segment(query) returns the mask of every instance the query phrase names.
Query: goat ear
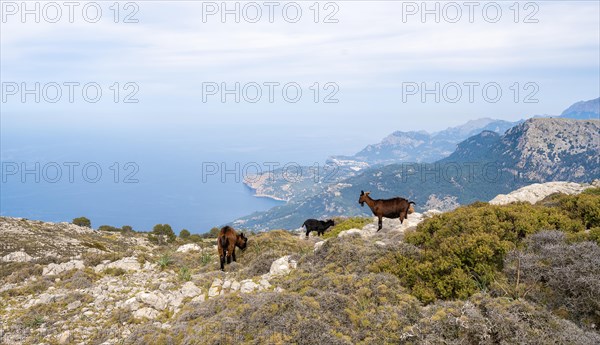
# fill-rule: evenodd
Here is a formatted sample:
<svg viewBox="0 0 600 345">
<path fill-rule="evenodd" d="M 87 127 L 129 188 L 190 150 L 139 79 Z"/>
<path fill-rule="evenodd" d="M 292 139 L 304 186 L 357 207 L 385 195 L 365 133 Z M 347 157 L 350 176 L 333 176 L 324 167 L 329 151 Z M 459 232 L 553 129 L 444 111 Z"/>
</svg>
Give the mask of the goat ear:
<svg viewBox="0 0 600 345">
<path fill-rule="evenodd" d="M 365 195 L 369 196 L 368 195 L 372 192 L 368 191 L 370 192 L 366 192 Z"/>
</svg>

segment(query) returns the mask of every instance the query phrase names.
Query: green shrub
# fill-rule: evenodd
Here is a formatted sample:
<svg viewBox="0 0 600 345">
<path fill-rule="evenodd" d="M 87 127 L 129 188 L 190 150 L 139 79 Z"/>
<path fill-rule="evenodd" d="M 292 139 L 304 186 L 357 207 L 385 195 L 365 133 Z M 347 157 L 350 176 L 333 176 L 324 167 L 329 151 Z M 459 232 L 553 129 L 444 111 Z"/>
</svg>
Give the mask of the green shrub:
<svg viewBox="0 0 600 345">
<path fill-rule="evenodd" d="M 212 227 L 210 231 L 199 236 L 203 237 L 201 238 L 210 239 L 214 238 L 215 240 L 218 236 L 220 232 L 220 229 L 217 227 Z"/>
<path fill-rule="evenodd" d="M 458 298 L 465 299 L 477 291 L 487 289 L 502 269 L 506 253 L 520 246 L 523 239 L 541 230 L 560 230 L 574 235 L 585 230 L 587 224 L 595 224 L 595 208 L 599 203 L 600 197 L 589 195 L 575 196 L 559 196 L 554 199 L 555 204 L 551 207 L 526 203 L 515 203 L 508 205 L 491 205 L 480 202 L 459 208 L 454 211 L 435 216 L 420 223 L 416 230 L 405 234 L 405 241 L 415 246 L 415 250 L 408 253 L 399 252 L 387 254 L 371 267 L 373 270 L 387 272 L 397 275 L 416 297 L 427 303 L 431 302 L 437 298 L 448 299 Z"/>
<path fill-rule="evenodd" d="M 186 229 L 182 229 L 180 232 L 179 237 L 183 239 L 189 239 L 190 235 L 191 235 L 189 231 Z"/>
<path fill-rule="evenodd" d="M 122 229 L 107 225 L 102 225 L 98 227 L 98 230 L 101 231 L 117 232 L 121 232 L 122 230 Z"/>
<path fill-rule="evenodd" d="M 202 242 L 203 238 L 200 235 L 196 234 L 191 234 L 188 239 L 192 242 L 197 243 Z"/>
<path fill-rule="evenodd" d="M 179 277 L 182 281 L 186 281 L 186 282 L 191 280 L 191 272 L 189 268 L 187 267 L 182 267 L 179 272 Z"/>
<path fill-rule="evenodd" d="M 91 222 L 88 218 L 84 217 L 77 217 L 79 218 L 74 218 L 72 221 L 72 223 L 79 226 L 91 228 Z"/>
<path fill-rule="evenodd" d="M 128 225 L 123 225 L 121 228 L 122 231 L 128 233 L 134 232 L 133 227 Z"/>
<path fill-rule="evenodd" d="M 170 225 L 166 224 L 158 224 L 153 227 L 152 232 L 148 235 L 148 239 L 152 242 L 160 245 L 164 245 L 175 241 L 176 236 Z"/>
<path fill-rule="evenodd" d="M 106 275 L 117 276 L 121 276 L 126 274 L 126 270 L 125 270 L 122 268 L 120 268 L 108 267 L 101 272 Z"/>
<path fill-rule="evenodd" d="M 173 263 L 173 261 L 170 255 L 166 254 L 160 257 L 157 262 L 162 271 L 163 270 Z"/>
</svg>

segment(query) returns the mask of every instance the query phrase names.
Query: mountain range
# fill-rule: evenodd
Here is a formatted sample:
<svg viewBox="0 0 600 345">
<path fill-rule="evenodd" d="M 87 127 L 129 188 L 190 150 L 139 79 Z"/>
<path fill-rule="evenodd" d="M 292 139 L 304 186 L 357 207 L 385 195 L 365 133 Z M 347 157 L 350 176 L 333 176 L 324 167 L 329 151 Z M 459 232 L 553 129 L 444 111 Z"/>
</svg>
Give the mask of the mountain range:
<svg viewBox="0 0 600 345">
<path fill-rule="evenodd" d="M 575 120 L 568 117 L 577 117 L 593 107 L 597 100 L 574 104 L 558 118 L 535 118 L 514 124 L 505 131 L 510 122 L 487 119 L 472 121 L 464 125 L 433 134 L 422 132 L 395 132 L 378 144 L 370 145 L 352 157 L 332 156 L 329 162 L 338 164 L 338 175 L 329 181 L 304 179 L 300 183 L 275 177 L 250 186 L 262 191 L 262 195 L 282 195 L 280 191 L 284 191 L 287 204 L 241 218 L 231 223 L 236 226 L 257 230 L 299 227 L 306 218 L 324 218 L 341 215 L 366 215 L 370 210 L 358 208 L 357 200 L 360 190 L 370 190 L 375 198 L 385 198 L 401 195 L 417 202 L 417 209 L 432 209 L 449 210 L 459 205 L 480 200 L 489 200 L 496 195 L 515 189 L 530 183 L 562 180 L 588 182 L 600 176 L 600 120 Z M 393 147 L 411 141 L 416 152 L 427 147 L 433 148 L 433 142 L 444 143 L 434 147 L 439 148 L 458 137 L 476 133 L 457 144 L 454 151 L 444 157 L 442 148 L 438 151 L 442 158 L 431 162 L 423 155 L 411 162 L 402 159 L 403 155 L 397 151 L 395 156 Z M 422 143 L 418 145 L 407 138 L 422 138 Z M 391 157 L 398 157 L 396 163 L 384 165 Z"/>
</svg>

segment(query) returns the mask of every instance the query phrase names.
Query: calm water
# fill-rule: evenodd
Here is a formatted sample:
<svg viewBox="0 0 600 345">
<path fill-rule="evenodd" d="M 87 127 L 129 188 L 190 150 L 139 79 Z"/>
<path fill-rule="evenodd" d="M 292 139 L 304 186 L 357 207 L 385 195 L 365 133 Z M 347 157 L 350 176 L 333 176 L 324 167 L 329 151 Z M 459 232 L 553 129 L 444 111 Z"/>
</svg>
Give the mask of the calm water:
<svg viewBox="0 0 600 345">
<path fill-rule="evenodd" d="M 193 128 L 163 126 L 160 130 L 139 129 L 138 131 L 105 129 L 74 130 L 7 126 L 5 121 L 2 130 L 2 190 L 0 194 L 0 212 L 2 216 L 11 216 L 50 221 L 70 221 L 77 216 L 85 216 L 91 219 L 94 228 L 104 224 L 115 226 L 130 225 L 137 230 L 149 230 L 156 223 L 169 223 L 176 232 L 185 227 L 194 233 L 206 232 L 211 228 L 255 211 L 266 210 L 281 203 L 270 199 L 254 197 L 252 191 L 236 179 L 241 178 L 243 165 L 253 161 L 266 169 L 265 162 L 277 162 L 282 165 L 295 160 L 300 164 L 313 163 L 309 158 L 319 157 L 323 159 L 337 148 L 324 145 L 320 140 L 308 140 L 299 133 L 298 138 L 278 137 L 277 130 L 270 128 L 254 128 L 251 132 L 244 129 Z M 228 170 L 235 170 L 235 162 L 240 162 L 240 169 L 223 176 L 219 173 L 203 178 L 203 162 L 225 163 Z M 24 161 L 26 168 L 37 172 L 26 173 L 22 170 Z M 83 168 L 87 163 L 88 167 L 84 179 Z M 96 174 L 98 166 L 102 171 L 101 177 Z M 40 163 L 39 169 L 34 168 L 36 161 Z M 72 166 L 72 175 L 65 163 Z M 63 175 L 57 175 L 57 165 Z M 15 174 L 10 173 L 17 163 Z"/>
</svg>

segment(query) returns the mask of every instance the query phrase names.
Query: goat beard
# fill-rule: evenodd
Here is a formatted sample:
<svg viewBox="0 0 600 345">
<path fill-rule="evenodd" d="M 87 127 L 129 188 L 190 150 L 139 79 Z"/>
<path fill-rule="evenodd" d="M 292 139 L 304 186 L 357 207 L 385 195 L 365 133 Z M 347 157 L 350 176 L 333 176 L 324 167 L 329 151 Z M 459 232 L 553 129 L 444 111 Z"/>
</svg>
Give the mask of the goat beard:
<svg viewBox="0 0 600 345">
<path fill-rule="evenodd" d="M 364 202 L 360 202 L 361 207 L 364 207 Z"/>
</svg>

